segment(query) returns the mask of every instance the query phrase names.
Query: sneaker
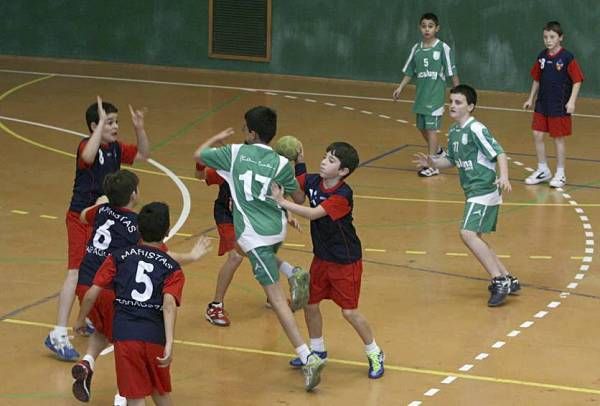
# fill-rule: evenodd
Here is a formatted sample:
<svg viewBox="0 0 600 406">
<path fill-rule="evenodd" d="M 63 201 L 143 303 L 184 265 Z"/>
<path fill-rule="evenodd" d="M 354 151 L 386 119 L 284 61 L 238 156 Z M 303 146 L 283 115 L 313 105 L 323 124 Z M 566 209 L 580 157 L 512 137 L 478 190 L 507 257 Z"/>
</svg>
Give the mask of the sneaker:
<svg viewBox="0 0 600 406">
<path fill-rule="evenodd" d="M 91 394 L 91 383 L 93 372 L 90 366 L 88 361 L 82 360 L 75 364 L 72 368 L 72 377 L 76 380 L 73 382 L 72 391 L 75 398 L 82 402 L 89 402 Z"/>
<path fill-rule="evenodd" d="M 297 357 L 289 361 L 289 365 L 293 367 L 294 368 L 301 368 L 303 364 L 302 363 L 299 357 Z M 322 360 L 327 361 L 327 351 L 313 351 L 311 352 L 315 354 L 322 359 Z"/>
<path fill-rule="evenodd" d="M 418 171 L 418 176 L 423 177 L 430 177 L 434 176 L 439 175 L 440 172 L 439 169 L 435 168 L 425 167 Z"/>
<path fill-rule="evenodd" d="M 552 175 L 550 171 L 544 171 L 537 169 L 529 176 L 525 179 L 525 183 L 529 185 L 533 185 L 545 182 L 551 179 Z"/>
<path fill-rule="evenodd" d="M 508 277 L 510 281 L 510 295 L 516 295 L 520 294 L 518 293 L 521 289 L 520 283 L 517 277 L 516 277 L 512 275 L 508 275 Z"/>
<path fill-rule="evenodd" d="M 383 376 L 384 372 L 384 358 L 385 360 L 384 352 L 380 350 L 379 352 L 375 352 L 367 354 L 368 362 L 369 360 L 369 368 L 368 375 L 370 379 L 377 379 Z"/>
<path fill-rule="evenodd" d="M 518 295 L 521 288 L 518 278 L 512 275 L 507 275 L 507 276 L 510 280 L 510 290 L 509 295 Z M 492 292 L 493 283 L 489 282 L 491 283 L 488 286 L 488 292 Z"/>
<path fill-rule="evenodd" d="M 492 279 L 491 284 L 491 293 L 490 298 L 488 301 L 488 307 L 494 307 L 499 306 L 504 303 L 505 299 L 509 295 L 510 291 L 510 287 L 511 281 L 508 277 L 497 277 Z"/>
<path fill-rule="evenodd" d="M 95 328 L 92 322 L 89 318 L 87 318 L 85 319 L 86 325 L 85 329 L 82 335 L 88 337 L 92 335 L 95 331 Z"/>
<path fill-rule="evenodd" d="M 230 325 L 230 321 L 225 313 L 223 306 L 217 306 L 210 303 L 207 308 L 205 314 L 205 319 L 212 324 L 218 326 L 225 327 Z"/>
<path fill-rule="evenodd" d="M 309 286 L 310 276 L 308 272 L 299 267 L 294 267 L 292 275 L 288 278 L 291 298 L 291 307 L 292 311 L 295 311 L 301 309 L 307 305 L 309 296 Z"/>
<path fill-rule="evenodd" d="M 549 183 L 550 187 L 555 188 L 561 188 L 565 186 L 566 182 L 566 177 L 564 176 L 555 175 L 551 180 Z"/>
<path fill-rule="evenodd" d="M 433 159 L 438 159 L 447 157 L 447 155 L 446 151 L 442 148 L 440 147 L 439 151 L 434 156 L 433 154 Z"/>
<path fill-rule="evenodd" d="M 114 406 L 127 406 L 127 399 L 119 394 L 118 392 L 114 397 L 114 401 L 113 402 Z"/>
<path fill-rule="evenodd" d="M 310 391 L 314 389 L 320 382 L 320 375 L 323 368 L 325 367 L 326 361 L 322 359 L 316 354 L 313 351 L 309 356 L 306 364 L 302 365 L 302 371 L 304 375 L 305 381 L 305 390 Z"/>
<path fill-rule="evenodd" d="M 55 338 L 51 331 L 46 338 L 44 343 L 46 347 L 56 354 L 59 359 L 65 361 L 76 361 L 80 358 L 80 354 L 78 353 L 70 342 L 68 336 L 66 335 Z"/>
</svg>

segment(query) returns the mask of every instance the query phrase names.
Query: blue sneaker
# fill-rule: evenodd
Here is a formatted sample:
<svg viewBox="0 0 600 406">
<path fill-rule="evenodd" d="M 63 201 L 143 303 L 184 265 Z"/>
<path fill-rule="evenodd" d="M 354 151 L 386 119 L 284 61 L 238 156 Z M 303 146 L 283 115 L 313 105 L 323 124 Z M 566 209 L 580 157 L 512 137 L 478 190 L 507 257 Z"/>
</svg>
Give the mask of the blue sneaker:
<svg viewBox="0 0 600 406">
<path fill-rule="evenodd" d="M 86 325 L 85 330 L 83 335 L 87 337 L 90 336 L 96 331 L 92 321 L 88 318 L 85 319 Z"/>
<path fill-rule="evenodd" d="M 384 372 L 384 361 L 385 357 L 383 351 L 380 350 L 379 352 L 374 352 L 367 355 L 369 363 L 369 368 L 368 375 L 370 379 L 377 379 L 383 376 Z"/>
<path fill-rule="evenodd" d="M 46 338 L 44 343 L 47 348 L 56 354 L 59 359 L 65 361 L 76 361 L 80 358 L 80 354 L 78 353 L 70 342 L 68 336 L 61 336 L 57 338 L 53 337 L 51 332 Z"/>
<path fill-rule="evenodd" d="M 290 366 L 294 368 L 301 368 L 303 365 L 299 357 L 297 357 L 289 361 Z M 319 352 L 321 351 L 311 351 L 318 356 L 323 360 L 327 361 L 327 351 Z"/>
</svg>

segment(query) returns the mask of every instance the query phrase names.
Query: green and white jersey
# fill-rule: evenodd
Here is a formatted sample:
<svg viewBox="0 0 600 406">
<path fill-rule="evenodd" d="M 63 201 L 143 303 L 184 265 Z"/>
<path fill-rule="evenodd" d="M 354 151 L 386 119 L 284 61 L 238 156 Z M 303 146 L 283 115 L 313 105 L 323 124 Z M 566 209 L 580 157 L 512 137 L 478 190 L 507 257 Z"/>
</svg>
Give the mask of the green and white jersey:
<svg viewBox="0 0 600 406">
<path fill-rule="evenodd" d="M 446 78 L 456 75 L 456 70 L 453 50 L 445 43 L 438 39 L 431 48 L 424 48 L 422 42 L 415 44 L 412 48 L 409 56 L 402 70 L 404 74 L 415 78 L 416 84 L 416 91 L 415 102 L 413 106 L 413 112 L 426 115 L 442 116 L 444 109 Z"/>
<path fill-rule="evenodd" d="M 496 182 L 496 157 L 504 152 L 487 128 L 471 116 L 462 127 L 457 123 L 450 128 L 447 155 L 447 159 L 458 168 L 461 186 L 468 201 L 488 205 L 496 205 L 502 202 Z"/>
<path fill-rule="evenodd" d="M 286 193 L 292 193 L 298 189 L 298 184 L 295 178 L 294 172 L 288 160 L 275 152 L 268 146 L 263 144 L 234 144 L 219 148 L 212 148 L 202 151 L 201 158 L 206 165 L 217 169 L 217 173 L 228 182 L 234 204 L 233 211 L 234 227 L 238 243 L 245 253 L 257 247 L 273 245 L 285 240 L 287 220 L 285 214 L 275 201 L 268 198 L 272 181 L 280 184 Z"/>
</svg>

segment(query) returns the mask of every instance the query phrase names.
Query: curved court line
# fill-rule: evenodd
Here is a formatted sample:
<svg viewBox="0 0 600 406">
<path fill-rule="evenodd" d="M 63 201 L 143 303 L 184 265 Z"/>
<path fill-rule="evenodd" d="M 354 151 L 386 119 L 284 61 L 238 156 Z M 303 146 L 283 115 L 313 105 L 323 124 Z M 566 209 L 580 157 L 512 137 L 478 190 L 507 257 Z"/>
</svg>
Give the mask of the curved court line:
<svg viewBox="0 0 600 406">
<path fill-rule="evenodd" d="M 191 197 L 188 189 L 174 173 L 166 167 L 151 158 L 146 161 L 156 167 L 172 180 L 180 190 L 183 202 L 182 210 L 176 223 L 171 229 L 168 235 L 164 240 L 166 242 L 176 234 L 183 225 L 189 216 L 191 205 Z M 20 140 L 31 144 L 43 149 L 71 157 L 75 157 L 75 155 L 34 141 L 20 135 L 13 131 L 0 121 L 0 128 L 12 136 Z M 54 76 L 50 75 L 27 82 L 16 86 L 12 88 L 0 95 L 0 102 L 9 95 L 25 87 L 53 77 Z M 52 127 L 54 130 L 61 131 L 84 138 L 88 136 L 87 135 L 69 130 L 63 129 L 56 127 Z M 29 122 L 29 124 L 39 125 L 42 123 L 37 123 Z M 46 126 L 42 124 L 41 126 Z"/>
<path fill-rule="evenodd" d="M 149 84 L 168 85 L 190 87 L 248 91 L 249 92 L 269 92 L 316 96 L 341 98 L 352 99 L 376 101 L 393 102 L 392 97 L 388 98 L 361 96 L 338 94 L 332 94 L 313 92 L 292 91 L 277 89 L 260 89 L 221 85 L 216 85 L 196 83 L 167 81 L 151 80 L 105 76 L 70 74 L 16 70 L 4 69 L 0 69 L 0 72 L 9 73 L 35 75 L 49 75 L 59 77 L 101 80 L 106 80 Z M 482 109 L 517 112 L 531 114 L 532 111 L 514 108 L 508 108 L 489 106 L 479 106 L 478 104 L 477 108 Z M 582 114 L 576 113 L 571 116 L 594 118 L 600 118 L 600 115 Z M 414 103 L 414 100 L 401 99 L 397 102 L 408 103 Z"/>
<path fill-rule="evenodd" d="M 488 376 L 456 373 L 439 370 L 408 367 L 386 364 L 385 367 L 388 370 L 426 375 L 439 376 L 446 376 L 451 375 L 466 380 L 481 381 L 494 383 L 509 384 L 565 391 L 592 394 L 600 394 L 600 390 L 589 388 L 545 383 L 513 379 L 499 378 Z M 174 343 L 182 345 L 235 352 L 289 358 L 295 356 L 295 354 L 233 346 L 228 346 L 194 341 L 180 340 L 175 339 Z M 54 327 L 51 324 L 13 319 L 8 318 L 1 321 L 11 324 L 41 327 Z M 357 366 L 363 367 L 368 364 L 363 362 L 331 358 L 328 358 L 328 363 L 333 363 L 342 365 Z"/>
</svg>

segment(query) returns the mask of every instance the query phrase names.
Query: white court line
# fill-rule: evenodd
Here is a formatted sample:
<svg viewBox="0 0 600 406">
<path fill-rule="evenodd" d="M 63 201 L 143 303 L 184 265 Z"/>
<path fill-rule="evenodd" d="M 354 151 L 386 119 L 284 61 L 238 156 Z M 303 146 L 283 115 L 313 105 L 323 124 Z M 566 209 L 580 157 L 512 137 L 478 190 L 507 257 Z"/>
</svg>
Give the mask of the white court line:
<svg viewBox="0 0 600 406">
<path fill-rule="evenodd" d="M 352 99 L 365 100 L 381 101 L 394 103 L 391 97 L 387 98 L 325 93 L 311 92 L 293 91 L 277 89 L 253 89 L 242 87 L 184 82 L 150 80 L 105 76 L 83 75 L 46 72 L 31 71 L 4 69 L 0 69 L 0 72 L 6 73 L 23 74 L 42 76 L 52 75 L 58 77 L 104 80 L 152 84 L 180 86 L 204 88 L 212 88 L 232 90 L 238 90 L 254 92 L 258 91 L 276 93 L 284 93 L 301 95 L 306 96 L 317 96 Z M 524 113 L 531 114 L 531 111 L 525 110 L 518 108 L 509 108 L 489 106 L 479 106 L 478 104 L 477 109 L 483 109 Z M 600 115 L 581 114 L 576 113 L 571 116 L 594 118 L 600 118 Z M 414 100 L 401 99 L 396 102 L 409 103 L 414 103 Z"/>
<path fill-rule="evenodd" d="M 147 162 L 160 170 L 173 180 L 179 189 L 181 193 L 183 204 L 182 210 L 177 221 L 170 231 L 169 235 L 163 240 L 166 242 L 175 235 L 183 225 L 189 216 L 191 205 L 191 200 L 189 191 L 180 179 L 170 170 L 158 162 L 152 159 L 148 159 Z M 4 116 L 0 116 L 0 120 L 15 122 L 50 129 L 84 138 L 88 136 L 88 135 L 62 128 L 41 123 Z"/>
</svg>

